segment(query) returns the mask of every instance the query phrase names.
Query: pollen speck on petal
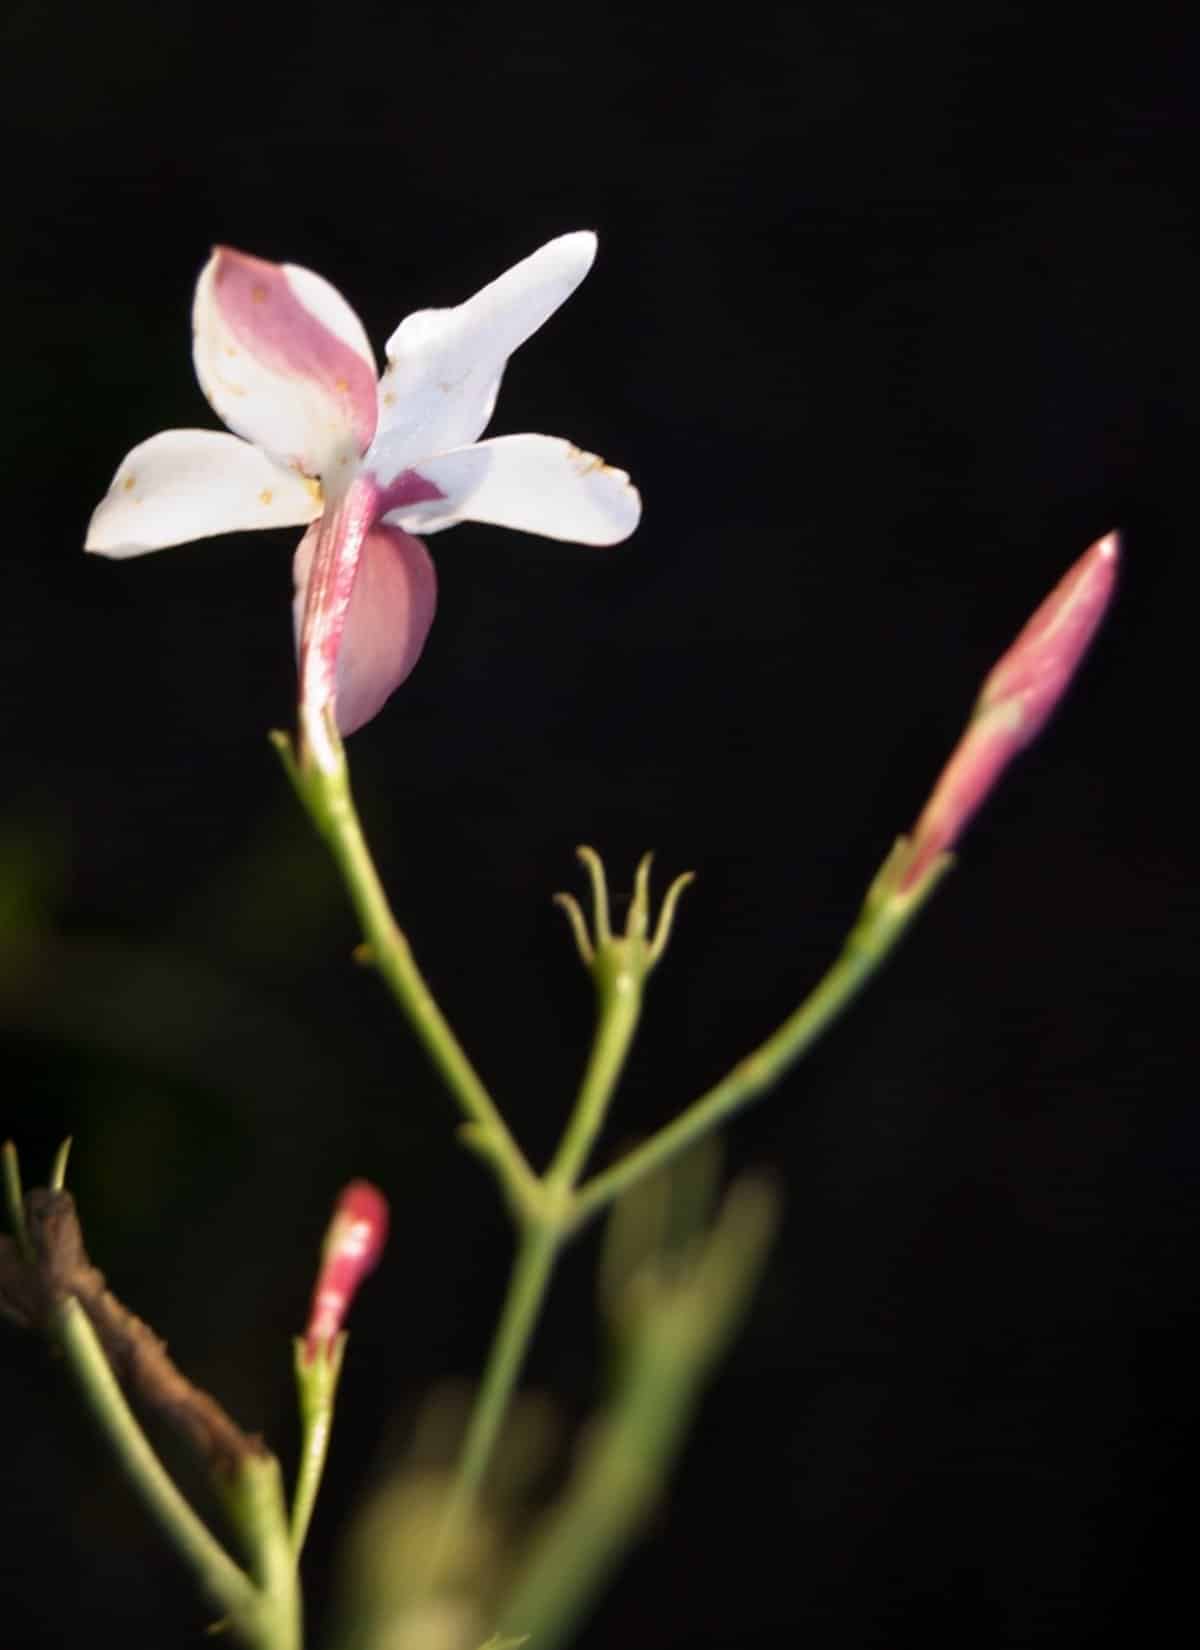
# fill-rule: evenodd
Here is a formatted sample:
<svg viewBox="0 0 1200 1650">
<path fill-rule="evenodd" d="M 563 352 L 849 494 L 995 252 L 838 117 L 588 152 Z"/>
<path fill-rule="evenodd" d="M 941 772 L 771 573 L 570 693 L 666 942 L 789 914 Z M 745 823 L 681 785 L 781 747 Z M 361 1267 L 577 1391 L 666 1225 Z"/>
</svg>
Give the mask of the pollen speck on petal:
<svg viewBox="0 0 1200 1650">
<path fill-rule="evenodd" d="M 583 476 L 598 470 L 602 471 L 608 468 L 600 456 L 569 444 L 569 453 L 570 459 L 579 474 Z"/>
<path fill-rule="evenodd" d="M 93 514 L 84 545 L 91 552 L 124 558 L 207 536 L 239 530 L 303 524 L 320 514 L 321 502 L 300 477 L 280 469 L 261 452 L 233 435 L 207 430 L 165 431 L 139 444 L 119 467 L 110 489 Z"/>
</svg>

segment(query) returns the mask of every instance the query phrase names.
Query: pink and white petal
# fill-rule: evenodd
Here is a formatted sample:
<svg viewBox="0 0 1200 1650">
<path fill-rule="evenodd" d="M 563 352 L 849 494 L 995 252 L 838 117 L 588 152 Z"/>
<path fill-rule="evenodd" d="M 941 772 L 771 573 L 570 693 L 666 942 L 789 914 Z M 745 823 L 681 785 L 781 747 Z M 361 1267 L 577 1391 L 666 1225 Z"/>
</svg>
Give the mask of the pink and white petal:
<svg viewBox="0 0 1200 1650">
<path fill-rule="evenodd" d="M 590 232 L 575 232 L 549 242 L 457 307 L 420 311 L 404 319 L 387 344 L 388 365 L 380 382 L 380 425 L 368 464 L 384 483 L 426 455 L 472 443 L 489 422 L 507 358 L 547 320 L 584 279 L 596 255 L 596 236 Z"/>
<path fill-rule="evenodd" d="M 155 435 L 135 448 L 122 460 L 107 494 L 92 514 L 84 549 L 118 559 L 217 534 L 266 527 L 293 526 L 309 522 L 322 513 L 320 488 L 295 472 L 281 469 L 256 448 L 230 434 L 205 430 L 172 430 Z"/>
<path fill-rule="evenodd" d="M 332 474 L 365 451 L 375 433 L 377 414 L 377 388 L 373 356 L 360 320 L 335 288 L 313 272 L 295 266 L 273 264 L 221 246 L 215 250 L 198 281 L 193 308 L 195 369 L 203 391 L 223 422 L 283 464 L 311 476 Z"/>
<path fill-rule="evenodd" d="M 365 535 L 338 653 L 336 673 L 336 722 L 343 736 L 355 731 L 369 721 L 412 671 L 423 648 L 436 610 L 436 573 L 423 543 L 397 528 L 378 524 Z M 297 639 L 302 627 L 307 584 L 317 537 L 315 529 L 309 529 L 297 550 L 294 563 L 295 593 L 293 616 Z"/>
<path fill-rule="evenodd" d="M 432 532 L 466 520 L 499 525 L 562 540 L 594 545 L 611 545 L 628 537 L 637 526 L 641 511 L 640 496 L 626 473 L 563 440 L 534 433 L 495 438 L 424 460 L 418 470 L 405 472 L 380 498 L 383 519 L 412 531 Z"/>
</svg>

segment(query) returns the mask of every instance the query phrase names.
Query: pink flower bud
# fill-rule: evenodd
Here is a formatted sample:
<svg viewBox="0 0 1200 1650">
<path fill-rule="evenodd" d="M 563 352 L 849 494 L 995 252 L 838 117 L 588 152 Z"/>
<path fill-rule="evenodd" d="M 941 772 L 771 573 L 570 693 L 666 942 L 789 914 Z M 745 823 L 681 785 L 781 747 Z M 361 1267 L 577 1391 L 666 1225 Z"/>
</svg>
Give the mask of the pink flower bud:
<svg viewBox="0 0 1200 1650">
<path fill-rule="evenodd" d="M 330 1346 L 339 1333 L 358 1285 L 378 1262 L 386 1240 L 388 1227 L 388 1204 L 380 1191 L 366 1180 L 354 1180 L 343 1190 L 326 1234 L 305 1337 L 306 1360 L 311 1362 L 321 1350 Z"/>
<path fill-rule="evenodd" d="M 1113 531 L 1088 548 L 1044 601 L 988 675 L 967 728 L 940 777 L 911 835 L 911 853 L 903 869 L 899 892 L 907 892 L 920 882 L 939 856 L 950 850 L 1011 759 L 1038 734 L 1069 684 L 1107 608 L 1114 587 L 1120 539 Z"/>
</svg>

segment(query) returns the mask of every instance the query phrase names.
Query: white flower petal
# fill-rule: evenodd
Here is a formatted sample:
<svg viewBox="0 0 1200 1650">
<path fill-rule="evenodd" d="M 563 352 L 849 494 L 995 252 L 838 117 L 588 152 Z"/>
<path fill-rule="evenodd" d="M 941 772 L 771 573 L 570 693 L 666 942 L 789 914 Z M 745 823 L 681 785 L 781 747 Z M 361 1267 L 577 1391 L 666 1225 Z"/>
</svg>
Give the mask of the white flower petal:
<svg viewBox="0 0 1200 1650">
<path fill-rule="evenodd" d="M 577 232 L 552 240 L 455 308 L 415 312 L 402 322 L 387 344 L 388 365 L 380 382 L 380 426 L 367 464 L 384 483 L 426 455 L 472 443 L 488 424 L 507 358 L 548 319 L 582 281 L 596 256 L 596 236 L 590 232 Z"/>
<path fill-rule="evenodd" d="M 224 423 L 284 464 L 311 476 L 332 475 L 366 450 L 374 434 L 378 407 L 374 359 L 360 320 L 334 287 L 313 272 L 295 266 L 274 264 L 225 248 L 217 248 L 199 278 L 193 309 L 195 370 L 205 394 Z"/>
<path fill-rule="evenodd" d="M 436 608 L 436 574 L 422 543 L 396 528 L 378 525 L 365 534 L 337 655 L 335 708 L 338 729 L 345 736 L 370 720 L 413 669 L 423 648 Z M 293 613 L 296 638 L 301 634 L 308 580 L 317 540 L 317 531 L 311 528 L 299 545 L 294 560 L 295 595 Z"/>
<path fill-rule="evenodd" d="M 566 541 L 597 545 L 615 544 L 632 534 L 640 517 L 641 501 L 627 474 L 561 439 L 535 434 L 524 434 L 497 438 L 424 460 L 416 470 L 405 472 L 383 496 L 383 519 L 411 531 L 432 532 L 465 520 L 495 524 Z"/>
<path fill-rule="evenodd" d="M 232 435 L 208 430 L 170 430 L 154 436 L 133 449 L 121 463 L 108 492 L 91 517 L 85 549 L 118 559 L 208 536 L 247 529 L 305 524 L 321 514 L 320 488 L 293 471 L 282 470 L 256 448 Z"/>
</svg>

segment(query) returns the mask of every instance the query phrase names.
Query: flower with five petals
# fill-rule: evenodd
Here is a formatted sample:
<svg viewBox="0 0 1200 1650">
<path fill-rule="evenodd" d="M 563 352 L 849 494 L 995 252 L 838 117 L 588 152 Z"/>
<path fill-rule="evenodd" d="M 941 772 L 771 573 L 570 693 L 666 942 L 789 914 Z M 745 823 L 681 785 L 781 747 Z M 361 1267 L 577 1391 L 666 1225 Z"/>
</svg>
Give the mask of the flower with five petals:
<svg viewBox="0 0 1200 1650">
<path fill-rule="evenodd" d="M 639 520 L 640 500 L 626 475 L 563 440 L 533 433 L 478 439 L 489 422 L 507 359 L 574 292 L 595 259 L 595 235 L 580 231 L 549 242 L 457 307 L 409 314 L 387 343 L 387 366 L 380 378 L 360 319 L 333 286 L 309 270 L 218 247 L 199 277 L 193 311 L 195 368 L 202 390 L 233 434 L 199 429 L 165 431 L 129 452 L 91 520 L 85 548 L 123 558 L 218 533 L 258 527 L 308 525 L 294 558 L 302 745 L 324 767 L 338 761 L 329 726 L 348 734 L 368 721 L 415 666 L 437 605 L 435 571 L 417 532 L 431 533 L 469 519 L 570 541 L 607 546 L 628 537 Z"/>
</svg>

